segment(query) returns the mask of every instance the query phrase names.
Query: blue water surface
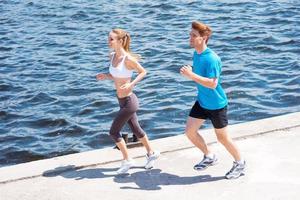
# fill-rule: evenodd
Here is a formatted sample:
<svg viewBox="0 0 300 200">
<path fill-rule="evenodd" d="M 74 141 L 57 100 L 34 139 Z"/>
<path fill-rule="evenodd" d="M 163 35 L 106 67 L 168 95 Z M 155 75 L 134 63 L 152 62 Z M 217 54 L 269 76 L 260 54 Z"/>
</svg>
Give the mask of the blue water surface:
<svg viewBox="0 0 300 200">
<path fill-rule="evenodd" d="M 140 109 L 138 113 L 141 125 L 152 139 L 182 134 L 189 111 L 194 102 L 197 93 L 195 84 L 179 75 L 179 67 L 184 64 L 191 64 L 193 50 L 189 48 L 189 33 L 192 20 L 200 20 L 210 25 L 214 31 L 208 45 L 223 59 L 223 86 L 229 98 L 229 113 L 230 123 L 234 124 L 294 112 L 300 112 L 300 2 L 295 0 L 250 0 L 188 1 L 178 0 L 126 1 L 56 0 L 0 0 L 0 166 L 10 165 L 40 159 L 101 148 L 114 145 L 108 134 L 111 123 L 118 109 L 118 105 L 112 81 L 96 82 L 95 75 L 100 72 L 108 72 L 108 56 L 107 35 L 112 28 L 124 28 L 132 34 L 132 50 L 144 57 L 141 63 L 148 71 L 147 77 L 136 86 L 135 91 L 140 100 Z M 212 127 L 208 122 L 203 128 Z M 128 132 L 128 126 L 123 131 Z"/>
</svg>

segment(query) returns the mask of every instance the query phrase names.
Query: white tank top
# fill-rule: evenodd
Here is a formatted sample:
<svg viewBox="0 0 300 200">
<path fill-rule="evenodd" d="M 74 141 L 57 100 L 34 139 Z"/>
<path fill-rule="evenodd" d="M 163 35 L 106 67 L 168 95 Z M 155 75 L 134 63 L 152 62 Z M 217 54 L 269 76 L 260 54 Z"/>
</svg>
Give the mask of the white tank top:
<svg viewBox="0 0 300 200">
<path fill-rule="evenodd" d="M 118 78 L 131 78 L 132 76 L 133 70 L 128 70 L 125 65 L 125 63 L 124 63 L 127 56 L 124 56 L 122 60 L 118 65 L 119 66 L 113 66 L 112 62 L 114 58 L 115 54 L 115 52 L 112 53 L 112 58 L 110 64 L 109 71 L 112 76 Z"/>
</svg>

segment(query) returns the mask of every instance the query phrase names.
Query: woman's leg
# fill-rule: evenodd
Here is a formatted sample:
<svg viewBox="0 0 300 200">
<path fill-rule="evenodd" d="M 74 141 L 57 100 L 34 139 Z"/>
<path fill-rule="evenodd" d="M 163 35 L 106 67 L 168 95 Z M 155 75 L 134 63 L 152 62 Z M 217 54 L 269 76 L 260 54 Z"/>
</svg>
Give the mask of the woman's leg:
<svg viewBox="0 0 300 200">
<path fill-rule="evenodd" d="M 127 98 L 119 99 L 120 107 L 120 109 L 116 117 L 113 122 L 110 130 L 110 134 L 113 139 L 118 147 L 122 153 L 124 159 L 127 160 L 129 159 L 127 147 L 125 142 L 120 133 L 121 130 L 125 124 L 132 116 L 135 113 L 136 109 L 135 105 L 131 103 L 131 98 L 129 97 L 125 97 Z"/>
<path fill-rule="evenodd" d="M 151 146 L 147 136 L 146 134 L 140 126 L 138 122 L 136 112 L 128 122 L 129 125 L 133 133 L 134 133 L 144 146 L 147 152 L 146 159 L 145 167 L 146 169 L 150 169 L 153 168 L 154 162 L 160 156 L 160 152 L 158 151 L 156 151 L 154 152 Z"/>
<path fill-rule="evenodd" d="M 128 124 L 131 129 L 133 133 L 142 143 L 146 149 L 146 150 L 148 154 L 149 155 L 153 153 L 153 151 L 151 147 L 147 136 L 143 129 L 141 128 L 139 123 L 138 120 L 137 115 L 135 112 L 130 119 L 129 118 Z"/>
<path fill-rule="evenodd" d="M 128 150 L 125 142 L 123 138 L 118 142 L 116 142 L 117 147 L 119 148 L 122 154 L 124 160 L 129 160 Z"/>
</svg>

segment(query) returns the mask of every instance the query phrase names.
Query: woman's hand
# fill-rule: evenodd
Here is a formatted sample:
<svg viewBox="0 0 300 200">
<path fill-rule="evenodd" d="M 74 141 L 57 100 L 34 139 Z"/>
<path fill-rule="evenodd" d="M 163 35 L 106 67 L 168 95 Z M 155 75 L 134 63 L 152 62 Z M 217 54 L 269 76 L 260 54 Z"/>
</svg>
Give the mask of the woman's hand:
<svg viewBox="0 0 300 200">
<path fill-rule="evenodd" d="M 104 80 L 108 79 L 107 74 L 97 74 L 96 77 L 97 80 Z"/>
<path fill-rule="evenodd" d="M 122 90 L 128 90 L 126 91 L 132 90 L 134 86 L 133 85 L 132 83 L 127 83 L 123 84 L 120 88 Z"/>
<path fill-rule="evenodd" d="M 182 75 L 186 77 L 191 79 L 192 73 L 193 75 L 192 68 L 190 65 L 183 65 L 185 66 L 181 67 L 180 72 Z"/>
</svg>

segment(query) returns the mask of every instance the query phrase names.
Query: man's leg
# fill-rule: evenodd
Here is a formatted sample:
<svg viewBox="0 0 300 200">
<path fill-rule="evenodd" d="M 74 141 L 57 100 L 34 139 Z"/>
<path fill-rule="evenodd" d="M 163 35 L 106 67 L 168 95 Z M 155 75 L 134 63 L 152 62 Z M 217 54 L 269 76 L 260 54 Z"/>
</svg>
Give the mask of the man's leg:
<svg viewBox="0 0 300 200">
<path fill-rule="evenodd" d="M 190 141 L 205 154 L 202 160 L 197 164 L 194 167 L 195 170 L 203 170 L 210 166 L 217 164 L 217 160 L 218 161 L 215 155 L 211 153 L 203 138 L 199 133 L 198 135 L 198 129 L 200 128 L 204 121 L 204 119 L 199 119 L 191 117 L 189 117 L 187 121 L 186 128 L 186 132 L 185 132 Z"/>
<path fill-rule="evenodd" d="M 235 161 L 240 161 L 241 159 L 240 151 L 239 150 L 237 146 L 233 141 L 229 135 L 227 129 L 227 127 L 223 127 L 225 128 L 216 129 L 215 127 L 215 132 L 218 140 L 227 150 L 233 157 Z"/>
<path fill-rule="evenodd" d="M 232 168 L 226 173 L 225 177 L 228 179 L 234 179 L 240 177 L 240 176 L 245 174 L 246 161 L 241 158 L 240 152 L 237 146 L 233 141 L 229 135 L 227 131 L 227 127 L 223 127 L 225 128 L 215 129 L 218 141 L 222 144 L 224 145 L 224 146 L 231 155 L 233 156 L 234 160 Z"/>
<path fill-rule="evenodd" d="M 202 136 L 199 134 L 198 133 L 199 128 L 200 128 L 205 120 L 203 119 L 199 119 L 191 117 L 188 117 L 186 124 L 185 133 L 189 140 L 206 155 L 210 153 L 210 152 Z"/>
</svg>

